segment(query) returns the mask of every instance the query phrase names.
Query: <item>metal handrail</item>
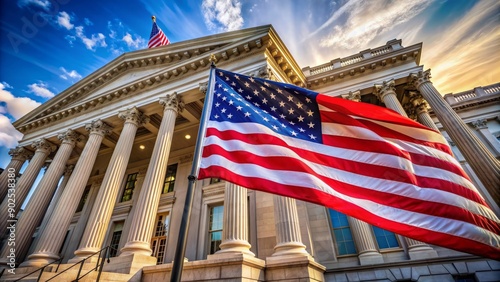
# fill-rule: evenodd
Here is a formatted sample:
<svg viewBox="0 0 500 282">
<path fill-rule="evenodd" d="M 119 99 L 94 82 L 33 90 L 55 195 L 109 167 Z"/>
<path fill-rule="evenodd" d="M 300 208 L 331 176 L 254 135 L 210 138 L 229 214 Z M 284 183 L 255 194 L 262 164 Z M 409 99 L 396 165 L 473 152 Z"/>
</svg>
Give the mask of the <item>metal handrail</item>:
<svg viewBox="0 0 500 282">
<path fill-rule="evenodd" d="M 109 249 L 117 250 L 109 246 L 107 246 L 76 263 L 75 263 L 66 269 L 58 273 L 54 276 L 47 280 L 46 281 L 46 282 L 51 280 L 72 268 L 77 265 L 80 264 L 80 265 L 76 279 L 72 281 L 78 281 L 82 278 L 89 274 L 90 272 L 99 270 L 98 276 L 96 282 L 98 282 L 100 278 L 102 270 L 104 264 L 104 260 L 107 255 L 107 261 L 109 264 Z M 96 255 L 97 254 L 99 254 L 97 261 L 96 266 L 86 273 L 80 277 L 81 271 L 86 260 Z M 105 250 L 104 255 L 101 260 L 101 253 Z M 39 281 L 38 279 L 37 282 Z"/>
<path fill-rule="evenodd" d="M 19 281 L 38 271 L 40 271 L 40 273 L 37 279 L 37 282 L 39 281 L 43 273 L 44 269 L 48 266 L 54 264 L 55 262 L 59 262 L 58 263 L 56 270 L 56 273 L 58 269 L 62 260 L 62 258 L 59 258 L 59 259 L 49 263 L 49 264 L 43 266 L 29 273 L 14 281 L 15 282 Z"/>
</svg>

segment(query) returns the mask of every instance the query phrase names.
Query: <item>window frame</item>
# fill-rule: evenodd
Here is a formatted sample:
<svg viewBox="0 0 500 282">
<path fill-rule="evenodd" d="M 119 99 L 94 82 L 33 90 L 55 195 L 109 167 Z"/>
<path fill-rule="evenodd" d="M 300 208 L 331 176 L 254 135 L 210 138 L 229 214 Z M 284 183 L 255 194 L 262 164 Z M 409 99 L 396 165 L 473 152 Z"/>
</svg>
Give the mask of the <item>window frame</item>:
<svg viewBox="0 0 500 282">
<path fill-rule="evenodd" d="M 344 214 L 333 209 L 327 208 L 328 217 L 329 221 L 331 235 L 333 240 L 333 243 L 337 257 L 344 257 L 357 256 L 358 252 L 355 240 L 354 241 L 354 236 L 349 223 L 348 216 Z M 354 252 L 341 254 L 340 251 L 339 244 L 344 243 L 349 241 L 342 240 L 342 241 L 338 240 L 341 238 L 337 238 L 335 230 L 341 230 L 343 234 L 343 230 L 348 230 L 351 238 L 353 249 L 354 247 Z M 339 214 L 340 215 L 345 216 L 345 221 L 346 219 L 347 224 L 340 227 L 335 227 L 333 221 L 332 215 L 332 211 Z"/>
<path fill-rule="evenodd" d="M 162 194 L 166 194 L 174 191 L 175 186 L 175 182 L 177 178 L 176 176 L 178 171 L 178 163 L 176 163 L 168 165 L 166 171 L 164 181 L 163 180 Z M 173 175 L 169 175 L 169 168 L 173 167 L 174 165 L 175 167 L 175 171 L 173 174 Z M 171 177 L 173 176 L 173 180 L 166 180 L 170 177 Z M 168 188 L 166 189 L 167 184 L 168 184 Z"/>
<path fill-rule="evenodd" d="M 132 173 L 128 174 L 125 180 L 125 183 L 122 193 L 119 203 L 126 202 L 133 200 L 133 194 L 136 187 L 138 175 L 140 173 L 136 172 L 134 173 Z M 131 191 L 128 199 L 126 200 L 125 201 L 125 196 L 129 196 L 127 195 L 127 191 Z M 129 188 L 129 184 L 132 183 L 133 180 L 133 186 Z M 135 176 L 135 178 L 131 179 L 130 180 L 131 176 Z"/>
</svg>

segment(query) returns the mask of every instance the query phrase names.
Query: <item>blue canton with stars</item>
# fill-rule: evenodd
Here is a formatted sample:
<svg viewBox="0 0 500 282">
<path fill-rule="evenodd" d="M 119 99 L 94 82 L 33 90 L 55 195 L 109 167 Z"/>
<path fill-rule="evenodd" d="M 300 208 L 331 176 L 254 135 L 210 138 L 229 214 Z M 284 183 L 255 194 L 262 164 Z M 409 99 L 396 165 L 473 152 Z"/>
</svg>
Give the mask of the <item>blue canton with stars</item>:
<svg viewBox="0 0 500 282">
<path fill-rule="evenodd" d="M 216 76 L 214 88 L 214 96 L 210 119 L 216 121 L 227 121 L 235 123 L 254 122 L 266 126 L 276 133 L 322 144 L 320 115 L 316 99 L 318 93 L 292 85 L 243 75 L 217 69 L 215 69 Z"/>
</svg>

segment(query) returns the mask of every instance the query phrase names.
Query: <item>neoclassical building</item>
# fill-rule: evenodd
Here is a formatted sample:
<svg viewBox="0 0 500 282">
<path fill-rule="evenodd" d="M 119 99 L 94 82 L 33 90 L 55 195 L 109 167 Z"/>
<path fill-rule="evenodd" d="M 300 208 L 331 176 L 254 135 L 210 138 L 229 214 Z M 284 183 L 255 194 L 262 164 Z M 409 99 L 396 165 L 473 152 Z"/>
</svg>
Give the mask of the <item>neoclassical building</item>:
<svg viewBox="0 0 500 282">
<path fill-rule="evenodd" d="M 500 85 L 496 84 L 437 99 L 430 75 L 420 63 L 422 44 L 403 47 L 401 40 L 390 40 L 387 44 L 317 66 L 300 68 L 272 26 L 261 26 L 123 54 L 15 122 L 14 126 L 25 135 L 18 146 L 10 151 L 12 160 L 0 177 L 2 203 L 0 207 L 0 230 L 5 230 L 0 262 L 5 271 L 0 281 L 12 281 L 60 258 L 62 265 L 53 264 L 41 275 L 43 281 L 59 274 L 53 281 L 71 281 L 77 277 L 79 266 L 62 271 L 83 260 L 81 275 L 99 263 L 97 252 L 110 245 L 110 263 L 104 261 L 101 281 L 164 281 L 169 279 L 176 249 L 195 143 L 207 85 L 211 55 L 215 55 L 217 67 L 235 72 L 291 83 L 333 96 L 387 107 L 448 135 L 455 154 L 494 210 L 498 213 L 498 194 L 493 193 L 495 182 L 477 170 L 483 164 L 488 175 L 488 162 L 497 163 L 500 153 L 499 137 Z M 373 226 L 322 206 L 246 189 L 217 179 L 197 181 L 194 191 L 182 280 L 191 281 L 499 281 L 500 262 L 490 260 L 413 240 Z M 480 164 L 458 149 L 477 140 L 480 144 Z M 47 163 L 46 168 L 25 209 L 18 213 L 37 176 Z M 27 160 L 27 166 L 15 183 L 15 190 L 9 190 L 9 179 L 16 176 Z M 10 247 L 11 223 L 15 223 L 15 248 Z M 95 281 L 98 272 L 91 271 L 84 279 Z M 13 253 L 16 275 L 10 273 Z M 458 114 L 450 120 L 449 109 Z M 456 125 L 456 118 L 461 118 L 465 123 Z M 28 277 L 39 277 L 37 272 Z"/>
</svg>

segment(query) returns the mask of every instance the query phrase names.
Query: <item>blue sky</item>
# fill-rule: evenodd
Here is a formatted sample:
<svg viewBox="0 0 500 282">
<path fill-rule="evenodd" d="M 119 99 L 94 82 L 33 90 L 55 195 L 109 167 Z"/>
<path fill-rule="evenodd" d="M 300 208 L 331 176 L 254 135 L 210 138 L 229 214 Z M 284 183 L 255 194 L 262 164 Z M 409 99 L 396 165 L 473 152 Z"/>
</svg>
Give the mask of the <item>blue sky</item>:
<svg viewBox="0 0 500 282">
<path fill-rule="evenodd" d="M 22 136 L 9 124 L 115 58 L 125 52 L 146 48 L 151 28 L 151 15 L 156 15 L 158 24 L 173 43 L 222 32 L 268 24 L 272 24 L 301 67 L 318 65 L 339 57 L 345 57 L 363 50 L 383 45 L 388 41 L 395 38 L 403 40 L 403 46 L 424 42 L 424 48 L 421 63 L 432 70 L 434 84 L 443 94 L 462 91 L 498 82 L 500 77 L 498 62 L 500 58 L 500 2 L 495 0 L 474 1 L 470 0 L 401 0 L 397 1 L 381 0 L 355 1 L 337 0 L 333 1 L 273 0 L 211 0 L 169 1 L 129 0 L 125 1 L 29 0 L 1 1 L 0 36 L 0 167 L 5 167 L 10 160 L 7 149 L 14 147 Z"/>
</svg>

